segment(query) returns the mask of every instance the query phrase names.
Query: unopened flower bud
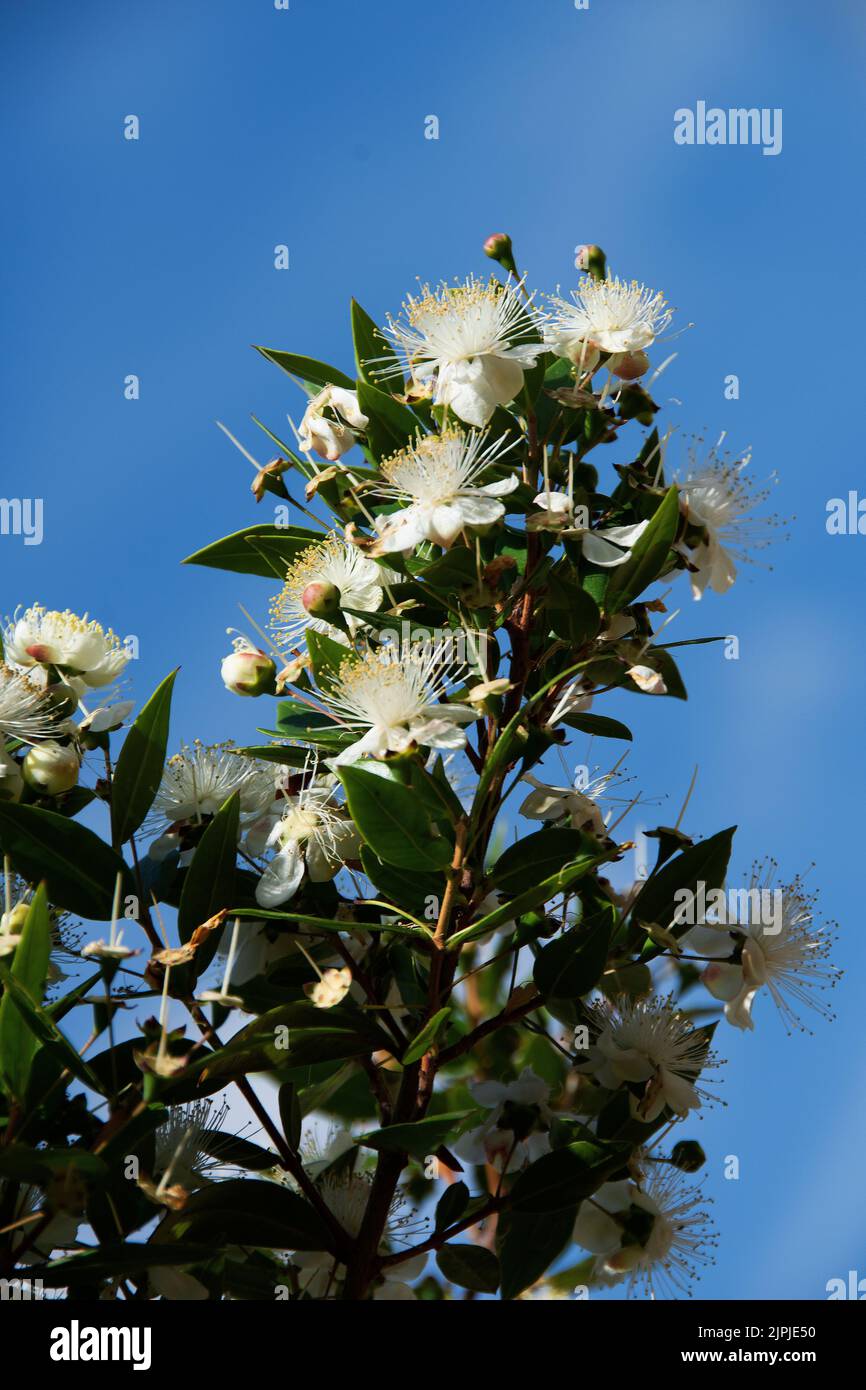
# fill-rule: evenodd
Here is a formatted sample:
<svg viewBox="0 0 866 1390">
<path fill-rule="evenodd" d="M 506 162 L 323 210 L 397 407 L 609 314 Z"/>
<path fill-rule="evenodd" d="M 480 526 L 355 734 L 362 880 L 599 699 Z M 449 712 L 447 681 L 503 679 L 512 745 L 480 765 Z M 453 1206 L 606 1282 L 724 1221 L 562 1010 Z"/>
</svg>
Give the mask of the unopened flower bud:
<svg viewBox="0 0 866 1390">
<path fill-rule="evenodd" d="M 29 907 L 27 903 L 21 902 L 14 906 L 11 910 L 0 915 L 0 933 L 20 934 L 27 918 Z"/>
<path fill-rule="evenodd" d="M 29 749 L 24 761 L 22 770 L 24 779 L 31 788 L 49 796 L 57 796 L 72 789 L 77 784 L 80 768 L 78 756 L 73 748 L 50 739 Z"/>
<path fill-rule="evenodd" d="M 576 254 L 576 267 L 580 270 L 587 272 L 597 280 L 603 280 L 606 275 L 606 257 L 604 252 L 597 244 L 587 244 L 579 247 Z"/>
<path fill-rule="evenodd" d="M 650 369 L 650 361 L 646 353 L 641 350 L 627 352 L 615 355 L 608 365 L 613 374 L 625 381 L 634 381 L 644 375 Z"/>
<path fill-rule="evenodd" d="M 227 689 L 236 694 L 243 696 L 259 696 L 265 694 L 274 694 L 276 690 L 276 667 L 274 662 L 264 651 L 251 647 L 241 648 L 237 647 L 232 653 L 224 658 L 221 664 L 221 677 Z"/>
<path fill-rule="evenodd" d="M 676 1168 L 689 1173 L 697 1172 L 706 1163 L 706 1154 L 702 1147 L 696 1140 L 681 1140 L 674 1146 L 671 1155 L 671 1161 Z"/>
<path fill-rule="evenodd" d="M 8 755 L 0 743 L 0 802 L 15 802 L 19 800 L 24 785 L 19 765 L 16 760 Z"/>
<path fill-rule="evenodd" d="M 301 596 L 303 606 L 310 616 L 326 620 L 332 620 L 340 611 L 341 594 L 339 588 L 331 582 L 315 581 L 307 585 Z"/>
<path fill-rule="evenodd" d="M 517 270 L 513 255 L 513 248 L 510 236 L 503 232 L 490 235 L 485 241 L 483 248 L 485 254 L 498 263 L 509 273 L 517 275 Z"/>
</svg>

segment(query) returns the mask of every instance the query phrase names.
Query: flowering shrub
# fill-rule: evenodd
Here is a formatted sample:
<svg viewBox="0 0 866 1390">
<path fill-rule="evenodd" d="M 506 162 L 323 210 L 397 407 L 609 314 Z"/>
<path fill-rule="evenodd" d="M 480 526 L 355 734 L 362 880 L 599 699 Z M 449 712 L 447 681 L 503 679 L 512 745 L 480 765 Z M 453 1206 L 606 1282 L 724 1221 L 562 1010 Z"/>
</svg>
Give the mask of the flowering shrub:
<svg viewBox="0 0 866 1390">
<path fill-rule="evenodd" d="M 422 290 L 383 328 L 352 304 L 357 379 L 311 358 L 260 348 L 306 395 L 296 439 L 255 475 L 254 497 L 275 502 L 275 522 L 257 524 L 201 548 L 186 562 L 261 577 L 272 596 L 221 663 L 228 690 L 267 703 L 258 742 L 170 750 L 171 673 L 116 743 L 133 707 L 102 692 L 122 676 L 129 654 L 99 623 L 32 605 L 8 623 L 0 675 L 0 829 L 6 892 L 0 932 L 0 1277 L 28 1276 L 84 1297 L 367 1299 L 554 1296 L 622 1281 L 647 1294 L 684 1294 L 717 1245 L 698 1177 L 705 1155 L 687 1128 L 692 1112 L 718 1100 L 717 1023 L 749 1030 L 771 999 L 790 1028 L 808 1006 L 825 1015 L 831 937 L 801 879 L 779 884 L 771 864 L 741 888 L 727 886 L 733 829 L 690 835 L 685 814 L 653 831 L 655 865 L 629 886 L 622 768 L 631 730 L 599 709 L 607 692 L 685 699 L 665 597 L 684 575 L 695 597 L 726 592 L 763 533 L 745 459 L 694 456 L 679 482 L 668 475 L 649 354 L 673 320 L 661 293 L 611 277 L 598 246 L 583 249 L 585 277 L 570 298 L 529 294 L 506 236 L 485 246 L 504 274 Z M 593 776 L 561 772 L 576 737 L 602 761 Z M 63 955 L 77 972 L 71 985 L 55 959 L 70 917 L 87 925 Z M 602 449 L 642 431 L 621 462 L 600 474 Z M 253 1134 L 231 1130 L 233 1095 L 255 1116 Z M 72 1024 L 92 1005 L 90 1034 Z"/>
</svg>

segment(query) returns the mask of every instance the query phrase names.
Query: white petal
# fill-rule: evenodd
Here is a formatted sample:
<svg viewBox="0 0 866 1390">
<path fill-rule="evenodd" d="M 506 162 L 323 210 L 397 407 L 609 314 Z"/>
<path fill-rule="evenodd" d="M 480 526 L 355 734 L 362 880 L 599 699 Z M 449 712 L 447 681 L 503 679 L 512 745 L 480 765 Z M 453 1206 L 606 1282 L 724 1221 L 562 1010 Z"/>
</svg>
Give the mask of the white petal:
<svg viewBox="0 0 866 1390">
<path fill-rule="evenodd" d="M 303 876 L 304 866 L 302 855 L 296 842 L 292 842 L 277 855 L 265 870 L 257 886 L 255 895 L 258 905 L 267 908 L 274 908 L 289 900 L 297 890 Z"/>
</svg>

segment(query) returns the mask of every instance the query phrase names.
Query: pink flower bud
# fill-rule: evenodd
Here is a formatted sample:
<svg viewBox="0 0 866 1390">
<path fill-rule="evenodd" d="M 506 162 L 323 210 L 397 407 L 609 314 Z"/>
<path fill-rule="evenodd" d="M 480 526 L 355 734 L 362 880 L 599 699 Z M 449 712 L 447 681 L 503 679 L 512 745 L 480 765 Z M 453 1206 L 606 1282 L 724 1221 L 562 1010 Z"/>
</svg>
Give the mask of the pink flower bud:
<svg viewBox="0 0 866 1390">
<path fill-rule="evenodd" d="M 276 666 L 272 659 L 263 651 L 250 647 L 237 649 L 223 659 L 221 666 L 221 675 L 226 688 L 233 693 L 243 696 L 256 696 L 275 693 Z"/>
</svg>

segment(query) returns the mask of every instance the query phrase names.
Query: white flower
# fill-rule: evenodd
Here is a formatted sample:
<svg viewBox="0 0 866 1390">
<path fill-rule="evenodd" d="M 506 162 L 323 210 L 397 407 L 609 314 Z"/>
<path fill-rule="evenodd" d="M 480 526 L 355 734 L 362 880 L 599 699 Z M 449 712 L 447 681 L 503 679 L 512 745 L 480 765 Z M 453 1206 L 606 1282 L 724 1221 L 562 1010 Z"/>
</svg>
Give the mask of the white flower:
<svg viewBox="0 0 866 1390">
<path fill-rule="evenodd" d="M 270 833 L 267 844 L 277 847 L 277 852 L 263 873 L 256 890 L 256 900 L 262 908 L 274 908 L 290 900 L 300 885 L 305 869 L 312 882 L 323 882 L 334 878 L 347 859 L 356 858 L 359 852 L 360 840 L 356 828 L 343 809 L 333 804 L 334 783 L 332 778 L 317 780 L 314 772 L 296 794 L 285 796 L 283 813 Z"/>
<path fill-rule="evenodd" d="M 528 794 L 520 808 L 520 814 L 528 818 L 558 822 L 567 817 L 573 829 L 587 831 L 604 838 L 606 826 L 604 815 L 596 800 L 606 789 L 612 780 L 614 774 L 606 774 L 594 780 L 583 788 L 554 786 L 542 782 L 528 772 L 523 779 L 531 784 L 534 790 Z"/>
<path fill-rule="evenodd" d="M 68 610 L 63 612 L 47 610 L 38 603 L 16 615 L 3 636 L 7 659 L 24 669 L 42 664 L 53 666 L 74 677 L 79 677 L 86 687 L 99 688 L 108 685 L 120 675 L 130 658 L 116 635 L 85 615 L 82 619 Z"/>
<path fill-rule="evenodd" d="M 529 519 L 534 529 L 554 529 L 560 534 L 580 539 L 583 556 L 590 563 L 603 567 L 614 567 L 625 563 L 629 558 L 630 552 L 649 524 L 648 519 L 635 524 L 591 529 L 583 518 L 586 507 L 575 509 L 572 496 L 547 490 L 535 496 L 534 501 L 542 511 Z"/>
<path fill-rule="evenodd" d="M 384 553 L 409 550 L 424 540 L 448 548 L 461 532 L 495 523 L 505 514 L 506 506 L 500 499 L 519 486 L 516 474 L 482 485 L 477 479 L 512 446 L 504 439 L 484 448 L 486 435 L 449 428 L 438 435 L 419 436 L 416 442 L 383 462 L 380 469 L 387 481 L 380 491 L 387 495 L 411 504 L 393 513 L 376 517 L 376 527 L 381 537 L 378 549 Z"/>
<path fill-rule="evenodd" d="M 700 1267 L 711 1263 L 715 1232 L 708 1215 L 699 1205 L 705 1200 L 700 1186 L 688 1183 L 678 1171 L 666 1166 L 654 1166 L 649 1180 L 642 1187 L 628 1180 L 604 1184 L 593 1196 L 581 1203 L 574 1229 L 574 1241 L 599 1258 L 595 1267 L 601 1282 L 614 1282 L 628 1276 L 634 1291 L 654 1299 L 658 1293 L 669 1296 L 690 1295 L 692 1282 L 699 1276 Z"/>
<path fill-rule="evenodd" d="M 524 368 L 533 366 L 544 349 L 543 343 L 526 341 L 534 326 L 529 311 L 511 287 L 470 277 L 464 282 L 452 285 L 442 284 L 435 292 L 424 286 L 419 298 L 409 297 L 404 305 L 405 322 L 389 320 L 388 334 L 403 354 L 408 368 L 417 382 L 426 383 L 435 379 L 434 404 L 449 406 L 460 419 L 477 428 L 485 427 L 498 405 L 506 405 L 522 391 Z"/>
<path fill-rule="evenodd" d="M 317 1008 L 327 1009 L 338 1005 L 348 993 L 352 984 L 352 971 L 347 967 L 331 967 L 322 972 L 319 981 L 304 985 L 304 992 Z"/>
<path fill-rule="evenodd" d="M 359 1235 L 370 1197 L 372 1179 L 365 1173 L 344 1172 L 324 1173 L 318 1184 L 321 1195 L 338 1224 L 352 1239 Z M 301 1286 L 311 1297 L 321 1299 L 338 1297 L 337 1285 L 345 1277 L 345 1269 L 330 1253 L 312 1251 L 296 1252 L 292 1255 L 292 1263 L 302 1271 Z M 374 1300 L 399 1301 L 413 1300 L 415 1296 L 405 1281 L 417 1278 L 422 1272 L 427 1260 L 426 1253 L 408 1256 L 387 1270 L 374 1289 L 372 1296 Z M 391 1200 L 380 1253 L 387 1254 L 393 1242 L 406 1239 L 406 1233 L 418 1225 L 414 1210 L 404 1213 L 405 1199 L 399 1190 Z"/>
<path fill-rule="evenodd" d="M 752 1005 L 759 990 L 766 987 L 788 1030 L 806 1031 L 796 1007 L 808 1007 L 829 1021 L 833 1016 L 821 992 L 836 985 L 842 973 L 828 961 L 834 938 L 832 926 L 815 921 L 815 894 L 807 893 L 801 876 L 773 891 L 771 887 L 777 865 L 771 861 L 754 869 L 747 901 L 737 926 L 713 928 L 720 941 L 718 951 L 739 956 L 738 961 L 711 963 L 703 973 L 702 980 L 715 998 L 725 1001 L 725 1017 L 732 1025 L 743 1030 L 753 1030 Z M 762 905 L 768 892 L 781 895 L 766 920 L 762 920 Z M 701 931 L 702 954 L 716 954 L 704 945 L 709 933 Z M 693 944 L 694 933 L 689 933 L 689 944 Z"/>
<path fill-rule="evenodd" d="M 633 1097 L 633 1110 L 637 1118 L 646 1123 L 654 1122 L 666 1107 L 681 1117 L 700 1107 L 702 1099 L 712 1098 L 695 1084 L 701 1072 L 721 1064 L 710 1048 L 706 1034 L 696 1029 L 688 1018 L 676 1008 L 673 997 L 632 999 L 623 997 L 613 1003 L 604 1001 L 591 1004 L 588 1009 L 597 1033 L 577 1071 L 594 1076 L 603 1087 L 614 1091 L 627 1082 L 641 1084 L 645 1088 L 639 1098 Z"/>
<path fill-rule="evenodd" d="M 28 742 L 50 737 L 60 731 L 65 723 L 65 714 L 59 712 L 51 697 L 33 682 L 25 672 L 15 670 L 4 664 L 0 664 L 0 737 L 13 738 Z"/>
<path fill-rule="evenodd" d="M 577 291 L 573 291 L 571 303 L 557 296 L 550 297 L 555 310 L 547 318 L 544 331 L 546 345 L 558 356 L 579 363 L 596 349 L 613 354 L 634 352 L 649 346 L 669 324 L 672 316 L 662 295 L 634 281 L 628 282 L 609 278 L 599 281 L 588 275 L 581 282 Z"/>
<path fill-rule="evenodd" d="M 768 499 L 769 489 L 756 490 L 744 472 L 750 461 L 750 455 L 735 463 L 726 462 L 712 448 L 705 463 L 699 464 L 693 451 L 690 468 L 684 480 L 678 483 L 681 509 L 693 525 L 705 528 L 705 538 L 685 552 L 690 568 L 689 576 L 694 599 L 700 600 L 707 587 L 719 594 L 726 592 L 735 582 L 737 571 L 736 561 L 748 563 L 751 559 L 750 550 L 761 549 L 771 542 L 761 529 L 778 523 L 775 517 L 753 517 L 754 510 Z"/>
<path fill-rule="evenodd" d="M 325 541 L 305 547 L 289 567 L 283 589 L 271 604 L 272 627 L 280 644 L 292 646 L 301 640 L 308 627 L 343 643 L 347 642 L 346 633 L 325 619 L 312 616 L 303 603 L 304 595 L 310 585 L 333 585 L 339 592 L 339 605 L 367 612 L 378 611 L 383 595 L 383 584 L 391 575 L 358 549 L 332 534 Z M 345 620 L 349 633 L 354 634 L 362 625 L 362 621 L 346 613 Z"/>
<path fill-rule="evenodd" d="M 351 449 L 356 441 L 358 432 L 364 432 L 370 420 L 360 411 L 357 394 L 353 391 L 332 385 L 328 385 L 309 401 L 298 432 L 300 446 L 305 451 L 314 451 L 329 461 L 334 462 Z"/>
<path fill-rule="evenodd" d="M 203 816 L 214 815 L 235 791 L 239 793 L 241 814 L 245 817 L 257 817 L 273 802 L 275 794 L 274 771 L 268 765 L 232 752 L 229 744 L 207 747 L 197 741 L 192 747 L 185 746 L 167 762 L 154 803 L 154 810 L 171 824 L 186 821 L 200 822 Z"/>
<path fill-rule="evenodd" d="M 466 733 L 459 725 L 474 722 L 480 715 L 472 706 L 440 701 L 458 673 L 445 656 L 444 644 L 406 653 L 391 644 L 342 664 L 337 681 L 321 696 L 322 702 L 349 730 L 366 732 L 332 762 L 336 764 L 355 762 L 365 754 L 378 756 L 406 750 L 413 743 L 432 748 L 456 749 L 465 747 Z"/>
<path fill-rule="evenodd" d="M 512 1172 L 550 1151 L 549 1128 L 554 1116 L 548 1104 L 550 1088 L 531 1068 L 525 1068 L 515 1081 L 506 1084 L 495 1081 L 472 1083 L 469 1088 L 474 1100 L 492 1113 L 482 1125 L 462 1136 L 453 1147 L 456 1156 L 472 1164 L 490 1164 L 500 1171 Z"/>
<path fill-rule="evenodd" d="M 220 1144 L 230 1145 L 233 1136 L 222 1133 L 222 1126 L 229 1112 L 229 1105 L 224 1100 L 214 1108 L 214 1102 L 208 1098 L 168 1107 L 166 1123 L 157 1128 L 155 1139 L 154 1175 L 164 1187 L 179 1184 L 189 1192 L 214 1180 L 214 1175 L 235 1170 L 220 1157 Z"/>
<path fill-rule="evenodd" d="M 58 1211 L 46 1225 L 34 1242 L 15 1260 L 16 1264 L 29 1265 L 47 1261 L 55 1250 L 66 1250 L 75 1245 L 82 1217 Z M 37 1187 L 23 1185 L 18 1188 L 17 1195 L 7 1219 L 10 1225 L 36 1213 L 42 1214 L 44 1208 L 42 1195 Z M 34 1223 L 28 1221 L 13 1235 L 13 1241 L 19 1246 L 27 1242 Z M 7 1180 L 0 1180 L 0 1206 L 7 1194 Z"/>
</svg>

